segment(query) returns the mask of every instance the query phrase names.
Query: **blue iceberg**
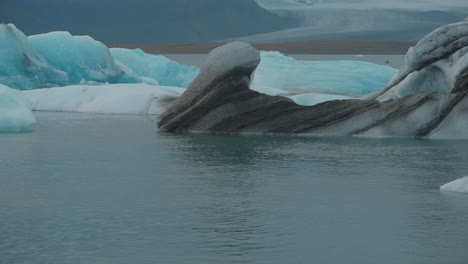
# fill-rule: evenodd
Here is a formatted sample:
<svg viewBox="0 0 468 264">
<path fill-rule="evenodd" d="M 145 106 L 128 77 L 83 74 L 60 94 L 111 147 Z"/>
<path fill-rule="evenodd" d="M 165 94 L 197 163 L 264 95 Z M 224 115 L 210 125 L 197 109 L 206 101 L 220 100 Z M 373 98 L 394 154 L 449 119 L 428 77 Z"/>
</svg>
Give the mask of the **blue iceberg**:
<svg viewBox="0 0 468 264">
<path fill-rule="evenodd" d="M 72 84 L 88 82 L 109 83 L 117 83 L 123 80 L 136 82 L 139 79 L 128 76 L 115 64 L 114 60 L 106 46 L 100 42 L 95 40 L 88 36 L 73 36 L 67 32 L 51 32 L 51 33 L 29 36 L 28 39 L 36 50 L 48 64 L 58 70 L 66 73 L 68 78 L 67 84 Z"/>
<path fill-rule="evenodd" d="M 139 49 L 132 50 L 120 48 L 112 48 L 110 51 L 116 63 L 129 74 L 152 79 L 158 81 L 159 85 L 187 88 L 198 74 L 200 70 L 196 67 L 183 65 L 171 60 L 166 57 L 159 55 L 150 55 Z"/>
<path fill-rule="evenodd" d="M 12 24 L 0 24 L 0 83 L 8 86 L 12 88 L 23 89 L 32 89 L 42 87 L 47 87 L 65 85 L 68 81 L 68 77 L 66 73 L 55 68 L 46 62 L 43 57 L 39 54 L 35 48 L 26 36 Z"/>
<path fill-rule="evenodd" d="M 0 84 L 0 132 L 27 132 L 32 130 L 36 121 L 30 108 L 26 100 L 21 93 L 16 90 L 10 88 Z"/>
<path fill-rule="evenodd" d="M 82 84 L 87 85 L 130 83 L 145 83 L 153 85 L 161 85 L 183 87 L 187 87 L 198 73 L 198 68 L 182 65 L 165 57 L 147 54 L 140 50 L 116 49 L 109 49 L 102 43 L 88 36 L 73 36 L 67 32 L 54 32 L 30 36 L 26 36 L 12 24 L 0 24 L 0 83 L 19 90 L 25 90 Z"/>
<path fill-rule="evenodd" d="M 376 91 L 382 88 L 398 73 L 397 69 L 390 67 L 367 62 L 355 61 L 306 61 L 298 60 L 284 55 L 279 52 L 261 51 L 261 61 L 255 72 L 255 76 L 251 85 L 251 89 L 271 95 L 294 95 L 308 93 L 333 94 L 352 96 L 359 96 Z"/>
</svg>

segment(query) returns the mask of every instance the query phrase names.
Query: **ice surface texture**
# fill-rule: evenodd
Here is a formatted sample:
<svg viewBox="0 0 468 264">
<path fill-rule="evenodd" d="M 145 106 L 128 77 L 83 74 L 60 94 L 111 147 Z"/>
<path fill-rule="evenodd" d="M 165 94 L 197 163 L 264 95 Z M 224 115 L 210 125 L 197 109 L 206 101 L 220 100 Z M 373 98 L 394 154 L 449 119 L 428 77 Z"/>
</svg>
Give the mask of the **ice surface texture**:
<svg viewBox="0 0 468 264">
<path fill-rule="evenodd" d="M 164 57 L 147 54 L 140 50 L 134 50 L 117 49 L 109 50 L 104 44 L 87 36 L 73 36 L 66 32 L 54 32 L 27 37 L 12 24 L 0 24 L 0 82 L 12 88 L 23 90 L 79 84 L 132 83 L 146 83 L 154 85 L 160 84 L 174 86 L 187 87 L 198 72 L 198 68 L 181 65 Z"/>
<path fill-rule="evenodd" d="M 33 127 L 36 122 L 34 117 L 26 101 L 21 94 L 17 91 L 0 84 L 0 132 L 27 132 L 32 131 Z"/>
<path fill-rule="evenodd" d="M 468 193 L 468 176 L 466 176 L 448 183 L 441 186 L 440 189 L 442 191 L 453 192 L 464 193 Z"/>
</svg>

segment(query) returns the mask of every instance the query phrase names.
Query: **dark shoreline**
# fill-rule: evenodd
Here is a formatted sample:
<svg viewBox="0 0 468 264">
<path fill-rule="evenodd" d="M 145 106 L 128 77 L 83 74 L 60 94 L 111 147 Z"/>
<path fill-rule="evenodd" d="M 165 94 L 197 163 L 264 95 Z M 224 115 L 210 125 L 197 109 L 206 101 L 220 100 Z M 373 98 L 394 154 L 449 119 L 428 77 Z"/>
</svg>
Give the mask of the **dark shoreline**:
<svg viewBox="0 0 468 264">
<path fill-rule="evenodd" d="M 408 48 L 416 44 L 413 42 L 382 41 L 364 41 L 342 40 L 313 40 L 311 41 L 290 42 L 280 43 L 251 43 L 255 48 L 262 50 L 279 51 L 286 54 L 375 54 L 402 55 L 406 54 Z M 206 54 L 215 48 L 225 44 L 226 43 L 162 43 L 160 44 L 147 44 L 107 45 L 112 48 L 117 47 L 133 49 L 139 48 L 148 53 L 155 54 Z"/>
</svg>

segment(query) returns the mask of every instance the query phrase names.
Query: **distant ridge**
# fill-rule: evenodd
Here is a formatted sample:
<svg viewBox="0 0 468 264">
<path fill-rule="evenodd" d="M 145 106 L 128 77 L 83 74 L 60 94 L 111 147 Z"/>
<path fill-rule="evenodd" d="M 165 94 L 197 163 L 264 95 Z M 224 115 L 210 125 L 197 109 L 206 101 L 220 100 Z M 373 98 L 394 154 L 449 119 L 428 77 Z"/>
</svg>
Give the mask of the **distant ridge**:
<svg viewBox="0 0 468 264">
<path fill-rule="evenodd" d="M 0 23 L 13 23 L 27 35 L 43 33 L 54 31 L 68 31 L 75 35 L 87 35 L 106 43 L 163 43 L 186 42 L 205 42 L 242 36 L 270 32 L 287 28 L 296 25 L 291 19 L 280 16 L 262 8 L 253 0 L 0 0 Z"/>
<path fill-rule="evenodd" d="M 314 40 L 310 41 L 287 42 L 281 43 L 254 43 L 251 45 L 260 50 L 279 51 L 286 54 L 396 54 L 406 54 L 409 47 L 413 46 L 416 42 L 381 41 L 367 41 L 345 40 Z M 117 47 L 133 49 L 139 48 L 148 53 L 157 54 L 202 54 L 209 53 L 211 50 L 225 44 L 223 43 L 163 43 L 161 44 L 141 44 L 119 45 L 107 45 L 110 47 Z"/>
</svg>

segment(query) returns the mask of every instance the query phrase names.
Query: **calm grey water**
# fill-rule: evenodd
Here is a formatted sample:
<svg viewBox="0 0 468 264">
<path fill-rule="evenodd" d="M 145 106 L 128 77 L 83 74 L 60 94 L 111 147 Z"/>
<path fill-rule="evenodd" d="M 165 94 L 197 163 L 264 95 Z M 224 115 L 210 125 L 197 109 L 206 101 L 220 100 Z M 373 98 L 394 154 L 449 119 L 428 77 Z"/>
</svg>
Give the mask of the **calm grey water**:
<svg viewBox="0 0 468 264">
<path fill-rule="evenodd" d="M 466 264 L 468 260 L 468 195 L 439 193 L 438 186 L 468 173 L 468 142 L 402 139 L 371 139 L 340 137 L 319 138 L 299 136 L 218 136 L 157 133 L 153 117 L 37 112 L 39 124 L 34 133 L 0 135 L 0 263 L 68 264 L 73 263 L 99 264 L 194 263 L 377 263 Z"/>
<path fill-rule="evenodd" d="M 307 61 L 330 61 L 349 60 L 370 62 L 378 64 L 390 66 L 395 68 L 400 69 L 404 62 L 404 55 L 345 55 L 339 54 L 335 55 L 331 54 L 288 54 L 288 56 Z M 164 54 L 164 56 L 183 64 L 196 66 L 199 67 L 202 63 L 207 54 Z"/>
</svg>

